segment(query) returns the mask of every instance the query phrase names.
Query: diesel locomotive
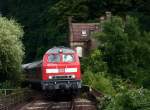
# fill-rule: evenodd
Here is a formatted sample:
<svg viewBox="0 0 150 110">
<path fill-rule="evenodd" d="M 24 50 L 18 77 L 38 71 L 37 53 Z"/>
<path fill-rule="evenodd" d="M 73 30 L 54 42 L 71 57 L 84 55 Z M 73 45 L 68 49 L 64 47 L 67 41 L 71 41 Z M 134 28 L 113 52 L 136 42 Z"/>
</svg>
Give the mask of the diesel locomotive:
<svg viewBox="0 0 150 110">
<path fill-rule="evenodd" d="M 43 60 L 35 62 L 22 65 L 26 78 L 27 81 L 31 84 L 40 84 L 43 90 L 49 90 L 68 89 L 80 89 L 81 87 L 81 76 L 80 63 L 78 55 L 76 51 L 70 48 L 64 47 L 53 47 L 46 52 L 43 57 Z"/>
</svg>

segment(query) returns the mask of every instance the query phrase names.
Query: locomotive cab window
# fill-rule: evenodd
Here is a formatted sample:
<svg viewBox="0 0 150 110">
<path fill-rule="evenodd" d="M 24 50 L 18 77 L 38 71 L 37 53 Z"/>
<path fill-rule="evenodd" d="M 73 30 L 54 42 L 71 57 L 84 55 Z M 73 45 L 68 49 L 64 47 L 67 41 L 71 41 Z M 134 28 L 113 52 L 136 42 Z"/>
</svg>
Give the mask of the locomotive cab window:
<svg viewBox="0 0 150 110">
<path fill-rule="evenodd" d="M 62 57 L 63 62 L 74 62 L 74 56 L 71 54 L 63 54 Z"/>
<path fill-rule="evenodd" d="M 63 53 L 75 53 L 75 51 L 71 49 L 63 49 Z"/>
<path fill-rule="evenodd" d="M 48 56 L 48 62 L 60 62 L 60 55 L 58 54 L 52 54 Z"/>
</svg>

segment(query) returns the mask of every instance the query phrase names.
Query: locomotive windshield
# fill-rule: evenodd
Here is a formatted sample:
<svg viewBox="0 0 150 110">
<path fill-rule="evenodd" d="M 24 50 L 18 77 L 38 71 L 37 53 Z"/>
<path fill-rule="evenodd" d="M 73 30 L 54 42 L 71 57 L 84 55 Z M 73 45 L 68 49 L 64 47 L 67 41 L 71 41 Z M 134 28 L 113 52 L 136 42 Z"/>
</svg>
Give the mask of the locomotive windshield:
<svg viewBox="0 0 150 110">
<path fill-rule="evenodd" d="M 72 49 L 68 48 L 63 48 L 55 47 L 51 49 L 49 49 L 47 53 L 49 53 L 48 60 L 48 62 L 54 63 L 59 62 L 74 62 L 75 60 L 74 53 L 76 52 Z"/>
<path fill-rule="evenodd" d="M 63 62 L 74 62 L 74 56 L 70 54 L 63 54 L 62 58 Z"/>
<path fill-rule="evenodd" d="M 60 62 L 60 55 L 58 54 L 52 54 L 48 56 L 48 62 Z"/>
</svg>

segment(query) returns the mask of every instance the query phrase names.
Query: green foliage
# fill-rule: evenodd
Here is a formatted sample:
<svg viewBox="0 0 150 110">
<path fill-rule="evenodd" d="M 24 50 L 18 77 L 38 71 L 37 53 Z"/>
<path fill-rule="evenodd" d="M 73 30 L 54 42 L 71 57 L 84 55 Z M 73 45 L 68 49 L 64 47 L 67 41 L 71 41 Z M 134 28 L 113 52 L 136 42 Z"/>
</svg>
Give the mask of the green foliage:
<svg viewBox="0 0 150 110">
<path fill-rule="evenodd" d="M 137 89 L 139 88 L 132 83 L 132 82 L 128 80 L 124 81 L 121 78 L 117 77 L 112 79 L 112 84 L 115 89 L 115 95 L 111 95 L 105 94 L 104 97 L 100 98 L 99 100 L 98 109 L 101 110 L 149 110 L 150 105 L 149 101 L 150 103 L 150 91 L 147 89 L 142 89 L 144 88 Z"/>
<path fill-rule="evenodd" d="M 9 89 L 12 88 L 10 89 L 14 88 L 14 86 L 11 81 L 6 80 L 5 82 L 1 83 L 0 84 L 0 89 Z"/>
<path fill-rule="evenodd" d="M 82 63 L 81 64 L 83 71 L 90 70 L 94 73 L 101 72 L 106 72 L 107 70 L 107 64 L 103 61 L 102 56 L 102 52 L 101 51 L 97 49 L 98 50 L 93 50 L 89 56 L 85 57 L 81 60 Z"/>
<path fill-rule="evenodd" d="M 66 28 L 67 27 L 66 25 L 62 27 L 58 26 L 61 24 L 53 17 L 57 14 L 55 13 L 50 11 L 52 7 L 58 0 L 46 1 L 47 0 L 37 0 L 39 1 L 33 0 L 5 0 L 6 4 L 5 2 L 6 7 L 4 11 L 4 16 L 6 16 L 9 18 L 13 18 L 17 19 L 18 22 L 22 24 L 25 32 L 23 39 L 23 43 L 25 47 L 25 62 L 30 62 L 34 60 L 41 59 L 46 51 L 53 46 L 62 45 L 66 45 L 67 37 L 66 33 L 67 29 Z M 7 12 L 5 12 L 6 10 L 7 8 Z M 54 16 L 52 15 L 53 13 L 54 15 Z M 65 26 L 65 30 L 64 29 Z"/>
<path fill-rule="evenodd" d="M 128 78 L 135 82 L 136 83 L 142 85 L 146 87 L 149 87 L 148 81 L 149 75 L 149 62 L 148 62 L 150 58 L 148 53 L 150 52 L 149 46 L 150 48 L 149 37 L 149 33 L 142 34 L 144 33 L 140 32 L 139 27 L 138 21 L 136 18 L 130 17 L 129 16 L 127 17 L 125 23 L 122 18 L 118 17 L 112 17 L 112 19 L 111 20 L 107 20 L 103 25 L 103 32 L 95 34 L 95 36 L 99 39 L 100 43 L 100 48 L 102 51 L 104 60 L 106 61 L 108 65 L 108 69 L 109 73 L 113 73 L 114 75 L 116 74 L 123 77 L 124 78 Z"/>
<path fill-rule="evenodd" d="M 16 86 L 16 82 L 15 84 L 13 83 L 11 82 L 13 81 L 7 80 L 4 82 L 0 83 L 0 90 L 1 88 L 0 92 L 0 96 L 4 96 L 5 94 L 9 94 L 13 92 L 17 92 L 18 90 L 17 89 L 21 88 L 17 85 Z M 13 89 L 11 90 L 5 91 L 4 89 Z M 17 90 L 15 90 L 15 89 L 16 89 Z"/>
<path fill-rule="evenodd" d="M 105 75 L 107 74 L 102 72 L 97 73 L 93 73 L 89 70 L 88 69 L 85 73 L 84 71 L 83 79 L 83 83 L 88 85 L 100 91 L 105 94 L 107 94 L 114 95 L 115 93 L 115 91 L 112 85 L 111 79 Z"/>
<path fill-rule="evenodd" d="M 6 80 L 10 80 L 16 82 L 20 77 L 20 73 L 21 65 L 24 53 L 23 50 L 23 46 L 21 40 L 23 36 L 23 31 L 20 25 L 13 20 L 9 20 L 5 18 L 1 17 L 0 18 L 0 82 L 2 82 Z"/>
<path fill-rule="evenodd" d="M 89 56 L 83 58 L 81 62 L 82 68 L 84 72 L 83 75 L 83 83 L 88 85 L 106 94 L 111 94 L 112 96 L 115 92 L 115 91 L 112 84 L 110 77 L 108 77 L 107 71 L 107 67 L 106 63 L 102 60 L 102 54 L 100 50 L 93 50 Z"/>
<path fill-rule="evenodd" d="M 137 87 L 142 86 L 149 88 L 149 81 L 150 77 L 149 72 L 149 66 L 150 38 L 150 33 L 146 32 L 141 32 L 139 27 L 138 20 L 134 18 L 128 16 L 125 23 L 120 17 L 112 17 L 112 19 L 107 21 L 103 24 L 103 32 L 97 33 L 94 36 L 98 38 L 100 45 L 99 50 L 92 52 L 90 56 L 84 58 L 82 64 L 85 70 L 84 74 L 84 78 L 83 83 L 90 85 L 98 90 L 99 90 L 106 95 L 98 101 L 100 101 L 99 105 L 99 109 L 110 110 L 145 110 L 149 109 L 150 105 L 150 91 L 146 89 L 137 89 Z M 138 84 L 138 86 L 134 84 Z"/>
<path fill-rule="evenodd" d="M 67 37 L 69 36 L 68 32 L 68 16 L 73 16 L 74 20 L 72 21 L 77 22 L 92 22 L 99 21 L 99 17 L 103 15 L 105 11 L 112 11 L 112 13 L 117 15 L 126 16 L 126 14 L 129 14 L 134 16 L 138 16 L 138 19 L 139 17 L 143 28 L 149 30 L 149 26 L 150 22 L 149 17 L 149 12 L 150 8 L 149 3 L 150 5 L 149 0 L 143 1 L 145 0 L 135 1 L 129 0 L 125 1 L 121 0 L 112 0 L 114 1 L 106 0 L 1 0 L 0 7 L 1 5 L 2 14 L 10 18 L 15 18 L 20 23 L 24 26 L 25 35 L 24 36 L 23 42 L 25 46 L 26 50 L 25 61 L 27 62 L 32 60 L 39 59 L 42 57 L 44 52 L 49 48 L 53 46 L 62 45 L 66 46 L 67 44 L 68 46 L 68 39 Z"/>
<path fill-rule="evenodd" d="M 141 89 L 143 88 L 139 89 L 127 90 L 125 90 L 117 94 L 113 97 L 111 98 L 110 102 L 105 108 L 105 110 L 148 110 L 150 106 L 150 91 L 145 89 Z"/>
</svg>

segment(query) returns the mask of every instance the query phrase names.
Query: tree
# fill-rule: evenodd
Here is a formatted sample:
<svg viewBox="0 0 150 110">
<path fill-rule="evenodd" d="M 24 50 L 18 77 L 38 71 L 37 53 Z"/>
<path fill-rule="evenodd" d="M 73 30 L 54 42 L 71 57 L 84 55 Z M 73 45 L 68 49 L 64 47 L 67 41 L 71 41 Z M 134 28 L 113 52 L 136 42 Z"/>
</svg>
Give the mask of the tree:
<svg viewBox="0 0 150 110">
<path fill-rule="evenodd" d="M 101 51 L 99 50 L 94 50 L 90 53 L 91 54 L 81 59 L 81 66 L 83 71 L 85 71 L 89 70 L 94 73 L 106 73 L 107 71 L 107 66 L 106 62 L 103 61 L 102 56 L 103 56 Z"/>
<path fill-rule="evenodd" d="M 3 16 L 5 16 L 8 18 L 12 18 L 12 17 L 18 21 L 22 26 L 23 24 L 23 29 L 25 33 L 23 38 L 22 40 L 25 47 L 25 62 L 31 62 L 34 60 L 41 59 L 46 50 L 52 47 L 52 46 L 61 45 L 65 44 L 63 39 L 64 35 L 59 36 L 57 35 L 59 31 L 59 30 L 57 31 L 56 27 L 53 26 L 51 22 L 52 21 L 51 16 L 49 12 L 51 5 L 55 3 L 57 0 L 50 1 L 44 0 L 37 0 L 39 1 L 33 0 L 2 0 L 4 1 L 2 10 L 3 14 Z"/>
<path fill-rule="evenodd" d="M 99 39 L 100 43 L 101 43 L 99 48 L 102 50 L 104 60 L 106 61 L 108 65 L 108 69 L 109 73 L 113 73 L 111 74 L 122 76 L 122 78 L 130 79 L 136 83 L 137 83 L 146 87 L 149 87 L 149 73 L 150 71 L 149 66 L 150 66 L 148 62 L 150 60 L 150 56 L 149 55 L 150 51 L 149 46 L 150 48 L 149 37 L 149 33 L 142 34 L 145 32 L 141 32 L 140 28 L 139 27 L 138 20 L 135 18 L 127 16 L 125 21 L 120 17 L 116 17 L 116 16 L 111 19 L 112 20 L 107 20 L 103 25 L 103 32 L 97 33 L 95 36 Z"/>
<path fill-rule="evenodd" d="M 63 45 L 64 46 L 68 46 L 68 38 L 69 34 L 68 23 L 68 16 L 73 16 L 74 21 L 77 22 L 94 22 L 99 21 L 99 17 L 103 15 L 106 11 L 112 11 L 113 14 L 118 15 L 124 16 L 127 14 L 134 15 L 139 17 L 143 28 L 150 29 L 149 26 L 150 22 L 149 17 L 149 6 L 149 0 L 94 0 L 1 0 L 0 2 L 2 14 L 7 17 L 10 18 L 14 17 L 12 18 L 18 19 L 16 20 L 24 26 L 24 28 L 25 34 L 23 40 L 23 45 L 24 43 L 26 49 L 25 52 L 25 62 L 30 62 L 33 60 L 41 59 L 45 51 L 53 46 Z"/>
<path fill-rule="evenodd" d="M 23 36 L 23 31 L 20 25 L 13 20 L 9 20 L 3 17 L 0 17 L 0 82 L 2 82 L 6 80 L 11 80 L 16 82 L 20 77 L 21 69 L 21 65 L 24 53 L 23 50 L 23 46 L 21 41 Z"/>
</svg>

